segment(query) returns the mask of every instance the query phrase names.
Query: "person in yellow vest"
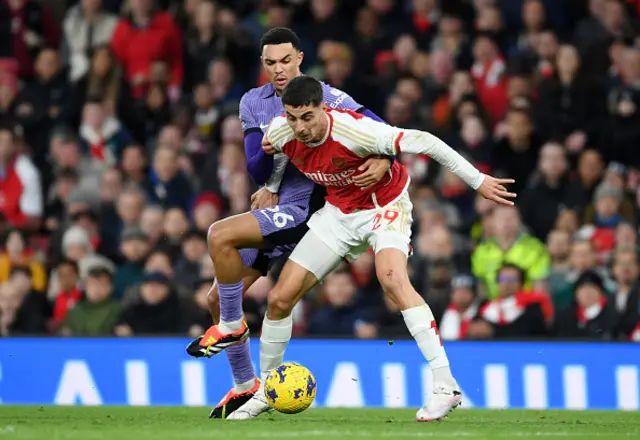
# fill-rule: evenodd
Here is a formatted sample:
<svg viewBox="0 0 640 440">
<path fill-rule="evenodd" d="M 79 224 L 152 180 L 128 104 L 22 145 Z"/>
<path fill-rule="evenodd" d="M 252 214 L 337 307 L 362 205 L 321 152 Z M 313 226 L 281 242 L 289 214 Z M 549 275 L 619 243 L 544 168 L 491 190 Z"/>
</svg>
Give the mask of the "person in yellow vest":
<svg viewBox="0 0 640 440">
<path fill-rule="evenodd" d="M 4 245 L 4 250 L 0 255 L 0 284 L 5 282 L 10 278 L 11 268 L 18 266 L 24 266 L 30 269 L 32 277 L 32 285 L 34 290 L 41 292 L 45 291 L 47 284 L 47 275 L 43 264 L 34 256 L 32 251 L 28 248 L 26 236 L 19 230 L 14 229 L 8 231 L 5 236 Z"/>
<path fill-rule="evenodd" d="M 532 290 L 546 291 L 546 281 L 550 268 L 551 260 L 544 243 L 523 231 L 522 223 L 519 212 L 516 207 L 496 207 L 492 214 L 492 237 L 484 240 L 476 247 L 471 258 L 472 272 L 481 282 L 484 292 L 489 299 L 494 299 L 497 295 L 497 275 L 500 268 L 503 264 L 512 264 L 522 269 L 526 277 L 525 290 Z"/>
</svg>

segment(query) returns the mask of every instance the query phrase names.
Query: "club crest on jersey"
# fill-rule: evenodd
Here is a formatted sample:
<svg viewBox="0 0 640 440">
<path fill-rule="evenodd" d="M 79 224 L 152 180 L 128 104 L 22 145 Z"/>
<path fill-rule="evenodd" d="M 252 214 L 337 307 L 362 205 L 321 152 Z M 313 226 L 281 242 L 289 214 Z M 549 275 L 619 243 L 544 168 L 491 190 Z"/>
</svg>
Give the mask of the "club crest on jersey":
<svg viewBox="0 0 640 440">
<path fill-rule="evenodd" d="M 292 158 L 292 163 L 297 166 L 303 166 L 304 164 L 304 160 L 301 158 L 297 157 L 293 159 Z"/>
<path fill-rule="evenodd" d="M 331 162 L 335 167 L 339 169 L 343 169 L 346 168 L 347 164 L 346 160 L 344 158 L 338 157 L 333 157 L 331 160 Z"/>
</svg>

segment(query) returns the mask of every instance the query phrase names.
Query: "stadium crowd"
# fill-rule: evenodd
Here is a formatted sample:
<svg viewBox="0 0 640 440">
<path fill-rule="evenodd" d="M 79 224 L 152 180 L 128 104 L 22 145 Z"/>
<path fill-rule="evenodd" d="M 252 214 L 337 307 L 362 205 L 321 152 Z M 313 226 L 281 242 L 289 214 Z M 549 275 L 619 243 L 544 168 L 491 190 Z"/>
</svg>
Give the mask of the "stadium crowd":
<svg viewBox="0 0 640 440">
<path fill-rule="evenodd" d="M 211 324 L 205 296 L 215 275 L 207 250 L 205 233 L 214 220 L 249 210 L 251 194 L 257 189 L 246 174 L 238 101 L 244 92 L 267 81 L 260 69 L 258 39 L 265 30 L 283 25 L 299 33 L 304 53 L 303 71 L 344 91 L 392 125 L 428 130 L 438 135 L 484 171 L 516 179 L 517 208 L 500 207 L 479 197 L 461 181 L 426 157 L 404 156 L 397 158 L 410 169 L 416 223 L 410 267 L 411 279 L 435 312 L 443 339 L 528 338 L 581 338 L 640 341 L 640 304 L 637 215 L 640 199 L 640 0 L 289 0 L 0 0 L 0 235 L 0 333 L 4 335 L 45 334 L 69 336 L 167 334 L 198 336 Z M 375 278 L 372 254 L 367 254 L 350 266 L 338 269 L 295 310 L 295 334 L 366 338 L 409 336 L 396 306 L 384 298 Z M 267 295 L 278 268 L 250 288 L 244 306 L 251 329 L 258 332 Z"/>
</svg>

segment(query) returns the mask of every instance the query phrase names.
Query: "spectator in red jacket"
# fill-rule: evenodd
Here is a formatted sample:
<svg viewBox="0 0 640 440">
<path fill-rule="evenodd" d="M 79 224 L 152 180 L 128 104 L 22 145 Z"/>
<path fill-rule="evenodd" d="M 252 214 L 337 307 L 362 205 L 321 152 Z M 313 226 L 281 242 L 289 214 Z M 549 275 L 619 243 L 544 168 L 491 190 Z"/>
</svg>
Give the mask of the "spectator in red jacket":
<svg viewBox="0 0 640 440">
<path fill-rule="evenodd" d="M 45 47 L 58 47 L 60 42 L 60 33 L 59 29 L 50 13 L 45 8 L 41 6 L 41 2 L 30 0 L 0 0 L 0 20 L 8 20 L 10 24 L 11 36 L 10 41 L 12 57 L 18 60 L 20 77 L 27 78 L 33 74 L 33 62 L 38 52 Z M 8 28 L 3 24 L 2 29 Z"/>
<path fill-rule="evenodd" d="M 6 218 L 11 225 L 21 228 L 28 227 L 37 227 L 43 212 L 43 205 L 40 173 L 31 160 L 26 156 L 19 153 L 15 133 L 12 126 L 6 123 L 0 126 L 0 211 Z"/>
<path fill-rule="evenodd" d="M 180 86 L 183 78 L 182 51 L 182 42 L 181 33 L 170 14 L 156 11 L 153 6 L 154 0 L 130 0 L 130 14 L 119 20 L 111 42 L 112 48 L 119 62 L 123 65 L 127 78 L 131 85 L 134 98 L 142 97 L 150 80 L 150 67 L 156 60 L 164 60 L 170 67 L 170 95 L 173 100 L 178 98 Z"/>
</svg>

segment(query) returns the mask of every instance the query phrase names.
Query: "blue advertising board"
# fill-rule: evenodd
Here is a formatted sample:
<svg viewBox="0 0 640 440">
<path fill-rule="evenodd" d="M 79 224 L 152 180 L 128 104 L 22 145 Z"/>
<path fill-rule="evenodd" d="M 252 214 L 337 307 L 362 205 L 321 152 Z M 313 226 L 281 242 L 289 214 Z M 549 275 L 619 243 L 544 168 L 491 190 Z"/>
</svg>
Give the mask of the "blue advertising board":
<svg viewBox="0 0 640 440">
<path fill-rule="evenodd" d="M 93 339 L 7 339 L 0 340 L 0 404 L 162 405 L 214 405 L 233 384 L 224 354 L 208 359 L 193 359 L 184 353 L 188 340 L 171 338 Z M 446 344 L 453 371 L 464 395 L 464 407 L 497 408 L 640 409 L 640 344 L 562 343 L 452 342 Z M 384 341 L 293 340 L 284 360 L 298 362 L 308 367 L 317 378 L 318 390 L 315 405 L 319 407 L 420 407 L 431 389 L 432 377 L 428 366 L 413 341 L 399 341 L 392 345 Z M 253 346 L 254 359 L 258 359 L 258 340 Z"/>
</svg>

